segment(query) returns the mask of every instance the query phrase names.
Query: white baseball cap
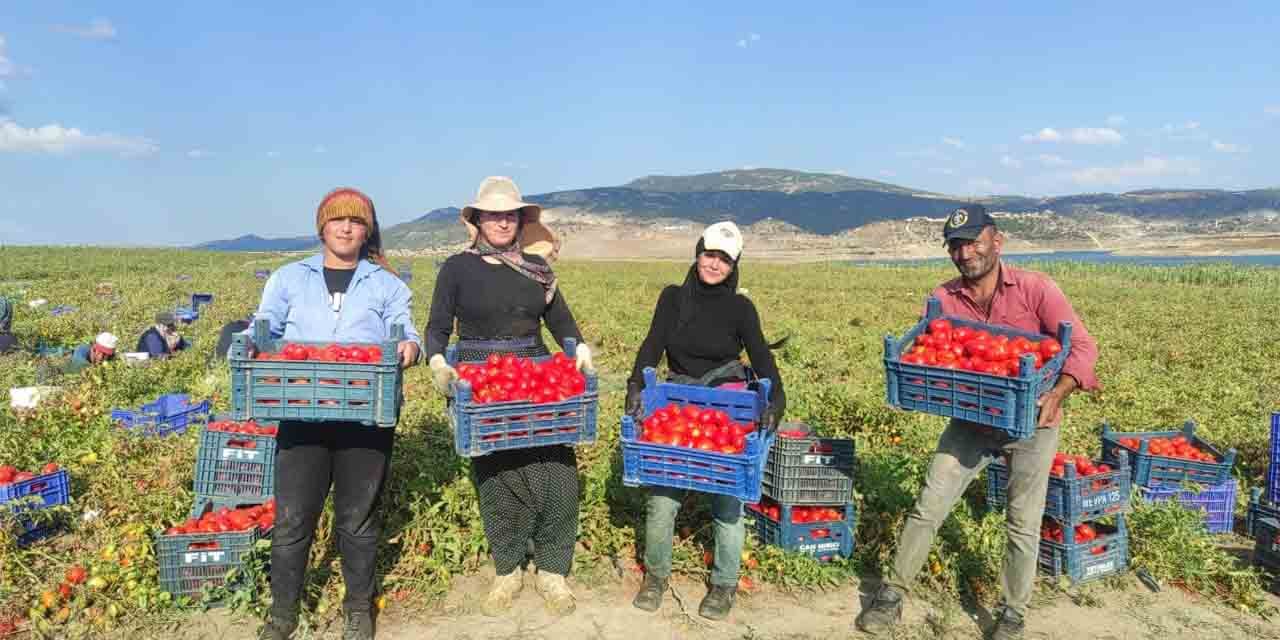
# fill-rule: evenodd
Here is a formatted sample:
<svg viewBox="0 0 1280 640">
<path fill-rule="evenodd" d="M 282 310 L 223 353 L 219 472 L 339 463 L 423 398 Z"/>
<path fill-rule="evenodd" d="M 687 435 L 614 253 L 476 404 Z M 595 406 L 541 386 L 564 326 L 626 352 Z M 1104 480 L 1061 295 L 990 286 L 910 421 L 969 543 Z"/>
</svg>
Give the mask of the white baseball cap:
<svg viewBox="0 0 1280 640">
<path fill-rule="evenodd" d="M 95 342 L 103 351 L 113 354 L 118 344 L 118 338 L 113 334 L 106 332 L 102 332 L 96 337 Z"/>
<path fill-rule="evenodd" d="M 723 221 L 708 226 L 704 231 L 702 238 L 704 250 L 709 251 L 720 251 L 728 255 L 732 260 L 737 261 L 743 248 L 743 237 L 738 227 L 732 221 Z"/>
</svg>

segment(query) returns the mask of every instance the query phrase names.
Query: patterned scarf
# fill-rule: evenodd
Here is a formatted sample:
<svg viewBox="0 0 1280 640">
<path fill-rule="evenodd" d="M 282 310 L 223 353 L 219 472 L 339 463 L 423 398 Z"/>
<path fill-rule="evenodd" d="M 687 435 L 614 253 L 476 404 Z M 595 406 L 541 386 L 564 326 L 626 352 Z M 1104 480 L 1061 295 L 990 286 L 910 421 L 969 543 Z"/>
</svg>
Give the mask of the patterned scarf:
<svg viewBox="0 0 1280 640">
<path fill-rule="evenodd" d="M 554 298 L 557 289 L 558 281 L 549 265 L 531 262 L 524 258 L 518 239 L 504 249 L 495 248 L 485 240 L 482 235 L 478 234 L 474 244 L 464 251 L 484 257 L 493 256 L 509 267 L 524 276 L 542 285 L 545 291 L 545 300 L 548 305 Z"/>
</svg>

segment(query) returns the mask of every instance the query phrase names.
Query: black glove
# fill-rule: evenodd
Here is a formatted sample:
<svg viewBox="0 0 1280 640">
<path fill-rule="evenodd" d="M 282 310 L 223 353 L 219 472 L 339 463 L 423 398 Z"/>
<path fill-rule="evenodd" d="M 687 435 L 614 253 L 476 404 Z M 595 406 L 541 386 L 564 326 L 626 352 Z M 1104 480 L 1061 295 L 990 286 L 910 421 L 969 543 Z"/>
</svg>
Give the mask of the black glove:
<svg viewBox="0 0 1280 640">
<path fill-rule="evenodd" d="M 775 403 L 770 403 L 766 408 L 761 418 L 761 426 L 767 433 L 775 433 L 781 421 L 782 415 L 782 407 Z"/>
<path fill-rule="evenodd" d="M 624 410 L 625 414 L 630 416 L 637 421 L 641 420 L 643 416 L 642 387 L 640 382 L 629 381 L 627 387 L 627 393 Z"/>
</svg>

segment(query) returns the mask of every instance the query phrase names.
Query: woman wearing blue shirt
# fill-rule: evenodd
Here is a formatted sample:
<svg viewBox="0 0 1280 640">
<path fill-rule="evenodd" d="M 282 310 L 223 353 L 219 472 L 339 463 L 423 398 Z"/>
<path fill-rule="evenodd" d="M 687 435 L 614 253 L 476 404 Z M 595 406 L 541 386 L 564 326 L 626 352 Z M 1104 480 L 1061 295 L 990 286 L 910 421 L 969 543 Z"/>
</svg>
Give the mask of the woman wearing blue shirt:
<svg viewBox="0 0 1280 640">
<path fill-rule="evenodd" d="M 264 640 L 290 639 L 297 625 L 300 595 L 315 529 L 332 481 L 334 496 L 334 526 L 341 556 L 346 591 L 343 605 L 346 618 L 344 640 L 373 639 L 371 612 L 380 521 L 378 504 L 387 478 L 395 430 L 342 422 L 282 422 L 279 429 L 275 476 L 277 518 L 272 539 L 271 568 L 272 605 L 270 618 L 258 637 Z M 372 201 L 358 190 L 344 188 L 328 193 L 317 209 L 316 224 L 323 252 L 275 271 L 267 282 L 256 317 L 269 319 L 272 336 L 286 340 L 346 343 L 380 343 L 389 339 L 393 324 L 403 324 L 406 336 L 397 349 L 402 368 L 420 360 L 421 340 L 410 318 L 411 291 L 392 270 L 382 253 L 379 229 Z"/>
</svg>

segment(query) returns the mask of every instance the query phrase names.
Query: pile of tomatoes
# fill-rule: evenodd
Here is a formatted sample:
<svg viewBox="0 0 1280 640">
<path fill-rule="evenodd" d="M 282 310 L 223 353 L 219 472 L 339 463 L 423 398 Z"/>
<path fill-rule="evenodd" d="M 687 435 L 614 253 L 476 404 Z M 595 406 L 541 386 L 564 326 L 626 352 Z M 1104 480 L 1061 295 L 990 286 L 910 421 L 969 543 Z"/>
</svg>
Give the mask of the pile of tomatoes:
<svg viewBox="0 0 1280 640">
<path fill-rule="evenodd" d="M 1213 463 L 1219 462 L 1214 455 L 1196 448 L 1185 436 L 1180 435 L 1170 438 L 1159 437 L 1148 439 L 1148 451 L 1151 455 L 1163 457 Z M 1141 440 L 1137 438 L 1119 438 L 1119 444 L 1135 453 L 1139 451 Z"/>
<path fill-rule="evenodd" d="M 293 343 L 287 343 L 277 352 L 258 352 L 254 359 L 261 360 L 288 361 L 313 361 L 359 363 L 380 363 L 382 359 L 382 348 L 376 345 L 340 345 L 336 344 L 322 345 L 316 345 Z"/>
<path fill-rule="evenodd" d="M 642 422 L 642 430 L 638 440 L 642 442 L 674 446 L 727 454 L 740 454 L 745 450 L 746 436 L 757 428 L 754 423 L 740 423 L 733 421 L 726 412 L 696 406 L 671 403 L 657 410 Z"/>
<path fill-rule="evenodd" d="M 33 479 L 40 475 L 49 474 L 57 472 L 60 468 L 58 464 L 51 462 L 44 465 L 39 474 L 32 472 L 20 471 L 11 465 L 6 465 L 0 466 L 0 486 L 8 485 L 13 483 L 22 482 Z"/>
<path fill-rule="evenodd" d="M 480 404 L 515 401 L 542 404 L 560 402 L 583 393 L 586 388 L 586 377 L 576 369 L 575 361 L 563 353 L 559 353 L 541 362 L 508 354 L 493 353 L 483 362 L 458 364 L 457 369 L 458 376 L 471 385 L 473 402 Z"/>
<path fill-rule="evenodd" d="M 274 437 L 278 434 L 278 426 L 274 425 L 258 425 L 253 419 L 246 422 L 228 421 L 212 421 L 206 426 L 206 430 L 210 431 Z"/>
<path fill-rule="evenodd" d="M 264 532 L 270 530 L 274 525 L 276 510 L 275 501 L 273 497 L 264 504 L 232 510 L 226 507 L 205 513 L 202 517 L 189 519 L 181 525 L 167 529 L 163 535 L 177 535 L 203 533 L 239 532 L 256 528 Z"/>
<path fill-rule="evenodd" d="M 917 336 L 911 349 L 901 356 L 900 361 L 905 364 L 922 365 L 1008 377 L 1018 377 L 1020 369 L 1020 359 L 1023 354 L 1031 354 L 1034 358 L 1035 369 L 1039 369 L 1061 351 L 1061 344 L 1051 337 L 1035 342 L 1022 336 L 1010 337 L 964 326 L 953 327 L 950 321 L 940 318 L 929 322 L 928 332 Z"/>
<path fill-rule="evenodd" d="M 843 507 L 813 506 L 791 506 L 791 522 L 795 524 L 834 522 L 844 521 Z M 776 522 L 781 521 L 781 505 L 767 498 L 762 498 L 761 502 L 748 505 L 749 508 Z"/>
<path fill-rule="evenodd" d="M 1074 463 L 1077 476 L 1087 476 L 1110 472 L 1112 468 L 1105 463 L 1096 465 L 1087 457 L 1083 455 L 1074 455 L 1058 452 L 1053 457 L 1050 474 L 1056 477 L 1065 477 L 1065 465 L 1069 462 Z"/>
<path fill-rule="evenodd" d="M 1041 528 L 1041 538 L 1060 544 L 1065 544 L 1064 531 L 1060 523 L 1047 518 Z M 1087 523 L 1075 525 L 1074 532 L 1074 544 L 1085 544 L 1096 540 L 1098 536 L 1097 530 L 1091 525 Z M 1093 546 L 1090 551 L 1092 555 L 1100 555 L 1106 551 L 1106 545 Z"/>
</svg>

